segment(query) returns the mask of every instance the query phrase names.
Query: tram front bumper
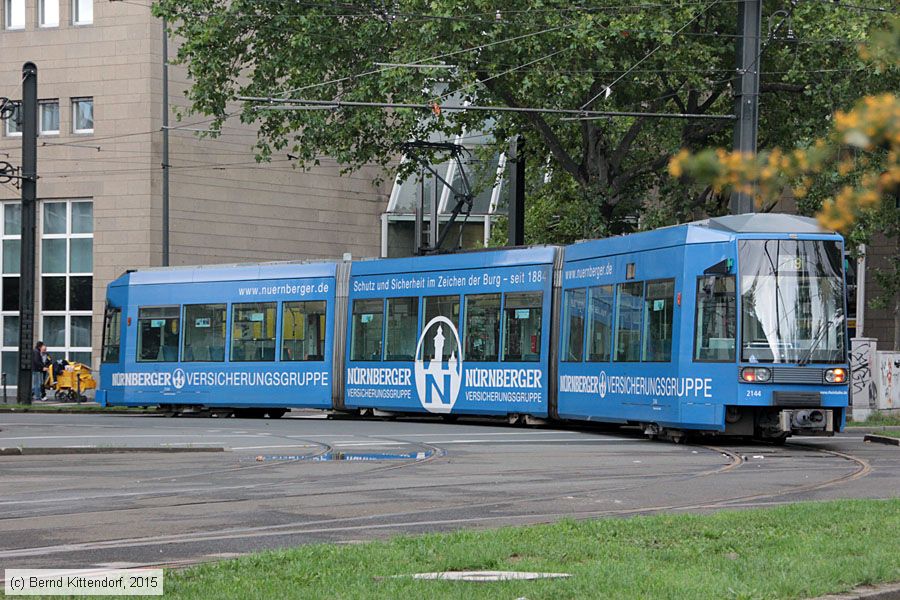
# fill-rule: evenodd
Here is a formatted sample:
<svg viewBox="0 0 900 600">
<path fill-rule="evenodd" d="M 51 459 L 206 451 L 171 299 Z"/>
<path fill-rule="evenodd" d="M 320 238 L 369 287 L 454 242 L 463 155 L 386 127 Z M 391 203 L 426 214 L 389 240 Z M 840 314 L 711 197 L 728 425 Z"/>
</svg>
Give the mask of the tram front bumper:
<svg viewBox="0 0 900 600">
<path fill-rule="evenodd" d="M 834 431 L 834 414 L 833 410 L 819 408 L 785 409 L 779 412 L 779 429 L 783 433 L 806 435 L 832 435 Z"/>
</svg>

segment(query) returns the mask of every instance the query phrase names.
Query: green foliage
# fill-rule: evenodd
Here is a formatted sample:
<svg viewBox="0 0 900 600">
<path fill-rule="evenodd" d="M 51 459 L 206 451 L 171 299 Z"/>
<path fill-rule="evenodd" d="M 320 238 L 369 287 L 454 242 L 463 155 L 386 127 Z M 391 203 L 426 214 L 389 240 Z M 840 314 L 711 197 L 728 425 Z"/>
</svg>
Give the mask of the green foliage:
<svg viewBox="0 0 900 600">
<path fill-rule="evenodd" d="M 801 503 L 763 510 L 727 511 L 712 515 L 668 515 L 587 521 L 563 520 L 555 524 L 397 538 L 387 541 L 353 545 L 315 545 L 255 554 L 229 561 L 207 564 L 166 575 L 166 598 L 342 598 L 455 598 L 482 599 L 526 597 L 530 599 L 613 598 L 707 599 L 712 598 L 808 598 L 851 589 L 855 586 L 900 580 L 900 557 L 895 548 L 900 529 L 900 499 Z M 489 583 L 414 580 L 406 575 L 447 570 L 507 570 L 570 573 L 570 578 Z"/>
<path fill-rule="evenodd" d="M 630 230 L 651 201 L 650 223 L 667 223 L 723 210 L 726 198 L 668 180 L 663 169 L 678 149 L 730 144 L 732 122 L 635 117 L 580 121 L 553 114 L 495 113 L 442 111 L 440 115 L 408 109 L 357 108 L 292 111 L 258 110 L 254 102 L 234 105 L 237 96 L 454 105 L 466 100 L 482 105 L 577 109 L 599 94 L 588 106 L 596 110 L 731 114 L 737 3 L 678 1 L 649 4 L 596 0 L 575 6 L 560 0 L 529 0 L 498 11 L 496 2 L 485 0 L 401 0 L 390 3 L 351 1 L 339 3 L 288 2 L 277 0 L 159 0 L 154 13 L 166 17 L 181 42 L 178 53 L 194 84 L 188 92 L 194 111 L 215 117 L 214 130 L 232 114 L 260 125 L 259 157 L 291 154 L 306 168 L 326 154 L 352 170 L 371 163 L 394 169 L 404 141 L 491 127 L 499 147 L 511 136 L 522 132 L 528 140 L 531 197 L 526 222 L 528 241 L 562 242 Z M 821 2 L 797 3 L 789 25 L 798 41 L 785 42 L 786 23 L 776 12 L 788 3 L 766 1 L 764 21 L 774 32 L 762 55 L 761 147 L 786 146 L 821 135 L 834 108 L 845 107 L 861 93 L 888 89 L 897 82 L 882 76 L 856 55 L 856 44 L 884 15 Z M 451 69 L 379 67 L 375 63 L 453 64 Z M 613 83 L 608 99 L 600 92 Z"/>
</svg>

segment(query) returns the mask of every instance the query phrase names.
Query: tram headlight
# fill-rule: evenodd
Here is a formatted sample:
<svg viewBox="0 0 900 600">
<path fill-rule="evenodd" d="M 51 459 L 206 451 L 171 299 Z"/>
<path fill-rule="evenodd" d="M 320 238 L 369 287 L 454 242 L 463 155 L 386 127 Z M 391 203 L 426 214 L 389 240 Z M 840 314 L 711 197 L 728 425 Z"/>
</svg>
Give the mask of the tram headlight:
<svg viewBox="0 0 900 600">
<path fill-rule="evenodd" d="M 847 373 L 846 369 L 840 368 L 836 368 L 832 369 L 825 370 L 825 381 L 829 383 L 842 383 L 846 382 Z"/>
<path fill-rule="evenodd" d="M 741 370 L 741 379 L 746 382 L 757 383 L 763 383 L 768 382 L 771 378 L 771 372 L 768 368 L 756 367 L 746 367 Z"/>
</svg>

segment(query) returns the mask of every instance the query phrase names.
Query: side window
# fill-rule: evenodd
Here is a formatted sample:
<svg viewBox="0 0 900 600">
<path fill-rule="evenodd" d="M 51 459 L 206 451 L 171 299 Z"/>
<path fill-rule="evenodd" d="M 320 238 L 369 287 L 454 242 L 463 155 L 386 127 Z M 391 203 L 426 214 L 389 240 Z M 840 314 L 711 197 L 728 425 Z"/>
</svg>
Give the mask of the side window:
<svg viewBox="0 0 900 600">
<path fill-rule="evenodd" d="M 583 360 L 585 305 L 586 292 L 584 288 L 565 291 L 564 302 L 564 330 L 563 335 L 564 343 L 563 362 L 579 362 Z"/>
<path fill-rule="evenodd" d="M 223 362 L 225 357 L 226 325 L 226 304 L 204 304 L 200 305 L 185 305 L 184 315 L 185 321 L 182 355 L 182 362 Z"/>
<path fill-rule="evenodd" d="M 542 319 L 542 310 L 543 292 L 525 292 L 523 293 L 509 293 L 505 295 L 503 330 L 504 334 L 503 355 L 503 361 L 536 362 L 540 360 Z"/>
<path fill-rule="evenodd" d="M 107 307 L 104 316 L 103 336 L 102 363 L 118 363 L 120 358 L 121 320 L 121 308 Z"/>
<path fill-rule="evenodd" d="M 597 362 L 606 362 L 610 360 L 611 350 L 613 303 L 613 285 L 590 288 L 588 323 L 588 361 Z"/>
<path fill-rule="evenodd" d="M 695 338 L 694 361 L 713 361 L 734 362 L 736 358 L 736 284 L 734 276 L 703 276 L 697 280 L 697 308 L 695 322 Z"/>
<path fill-rule="evenodd" d="M 671 352 L 673 329 L 674 297 L 674 280 L 647 282 L 643 318 L 644 326 L 642 360 L 648 362 L 671 362 Z"/>
<path fill-rule="evenodd" d="M 282 346 L 281 361 L 319 361 L 324 360 L 324 354 L 326 314 L 326 301 L 306 301 L 302 302 L 283 302 L 282 331 Z"/>
<path fill-rule="evenodd" d="M 457 336 L 459 332 L 460 296 L 432 296 L 423 298 L 423 309 L 424 315 L 423 328 L 436 317 L 441 316 L 446 318 L 453 323 L 457 330 Z M 456 338 L 447 332 L 442 332 L 444 339 L 441 360 L 449 360 L 451 356 L 459 356 Z M 428 346 L 423 349 L 427 357 L 432 357 L 432 346 Z"/>
<path fill-rule="evenodd" d="M 643 297 L 643 282 L 631 282 L 618 284 L 617 288 L 615 328 L 615 362 L 636 362 L 640 360 L 641 342 L 641 320 Z"/>
<path fill-rule="evenodd" d="M 274 301 L 265 303 L 248 303 L 234 304 L 232 308 L 232 329 L 231 360 L 237 362 L 270 362 L 275 360 L 276 322 L 277 310 Z"/>
<path fill-rule="evenodd" d="M 376 299 L 374 300 L 354 300 L 353 305 L 353 315 L 351 337 L 351 360 L 358 361 L 381 361 L 381 350 L 384 300 Z"/>
<path fill-rule="evenodd" d="M 498 358 L 498 353 L 500 338 L 500 310 L 501 298 L 500 294 L 466 295 L 465 304 L 465 333 L 464 337 L 465 351 L 465 360 L 476 362 L 496 362 Z"/>
<path fill-rule="evenodd" d="M 403 298 L 387 298 L 387 320 L 385 350 L 385 360 L 389 361 L 408 360 L 414 360 L 418 336 L 418 297 L 407 297 Z"/>
<path fill-rule="evenodd" d="M 137 362 L 178 362 L 178 356 L 180 325 L 180 306 L 165 306 L 163 307 L 147 307 L 139 308 L 138 324 L 137 357 Z"/>
</svg>

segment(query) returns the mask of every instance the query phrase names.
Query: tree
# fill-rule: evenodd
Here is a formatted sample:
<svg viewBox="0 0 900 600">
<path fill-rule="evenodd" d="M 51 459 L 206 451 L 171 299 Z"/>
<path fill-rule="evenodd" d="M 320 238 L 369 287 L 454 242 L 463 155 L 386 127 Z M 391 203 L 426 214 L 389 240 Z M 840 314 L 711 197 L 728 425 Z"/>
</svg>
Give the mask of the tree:
<svg viewBox="0 0 900 600">
<path fill-rule="evenodd" d="M 684 218 L 697 210 L 723 211 L 723 195 L 671 181 L 664 170 L 675 151 L 729 143 L 732 123 L 726 120 L 679 120 L 644 117 L 580 120 L 554 113 L 500 113 L 366 109 L 276 111 L 260 109 L 257 102 L 233 103 L 239 96 L 450 105 L 468 101 L 479 105 L 723 115 L 733 112 L 732 88 L 736 2 L 679 0 L 655 3 L 600 0 L 575 5 L 559 0 L 525 0 L 504 11 L 488 0 L 407 0 L 328 3 L 278 0 L 159 0 L 154 12 L 166 18 L 181 41 L 178 56 L 194 82 L 188 94 L 194 111 L 215 117 L 214 129 L 236 110 L 243 121 L 259 123 L 259 158 L 287 152 L 304 168 L 316 164 L 316 156 L 330 155 L 351 170 L 373 163 L 393 168 L 405 142 L 443 132 L 483 129 L 489 117 L 498 148 L 514 134 L 525 134 L 529 145 L 529 205 L 526 229 L 528 240 L 562 242 L 629 230 L 641 213 L 660 223 Z M 801 3 L 770 0 L 764 8 L 769 32 L 761 58 L 761 146 L 787 143 L 820 135 L 834 106 L 845 105 L 860 89 L 877 90 L 884 85 L 855 53 L 854 45 L 883 14 L 815 1 Z M 447 66 L 414 68 L 383 66 L 387 63 Z M 658 198 L 647 213 L 648 198 Z"/>
<path fill-rule="evenodd" d="M 694 180 L 724 194 L 735 189 L 754 195 L 759 208 L 771 207 L 789 189 L 799 200 L 799 208 L 808 215 L 815 212 L 824 227 L 845 233 L 852 254 L 879 234 L 899 246 L 884 268 L 876 268 L 873 276 L 881 292 L 871 300 L 872 307 L 890 310 L 894 320 L 894 351 L 900 351 L 900 98 L 891 93 L 861 97 L 848 112 L 838 110 L 834 115 L 833 124 L 824 137 L 789 151 L 778 148 L 749 155 L 717 149 L 692 153 L 684 148 L 670 161 L 669 172 L 674 178 Z M 869 43 L 859 48 L 860 58 L 870 63 L 872 69 L 895 89 L 900 87 L 900 18 L 892 18 L 888 29 L 874 32 Z"/>
</svg>

